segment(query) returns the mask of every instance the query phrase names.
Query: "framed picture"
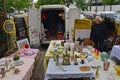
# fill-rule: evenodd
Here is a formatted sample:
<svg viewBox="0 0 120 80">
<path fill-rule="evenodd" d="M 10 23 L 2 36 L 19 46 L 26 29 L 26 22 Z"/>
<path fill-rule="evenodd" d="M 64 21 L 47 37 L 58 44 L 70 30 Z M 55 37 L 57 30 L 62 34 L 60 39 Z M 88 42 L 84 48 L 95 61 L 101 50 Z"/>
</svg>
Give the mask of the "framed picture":
<svg viewBox="0 0 120 80">
<path fill-rule="evenodd" d="M 29 43 L 28 38 L 23 39 L 18 41 L 17 42 L 18 49 L 26 48 L 30 48 L 30 47 Z"/>
<path fill-rule="evenodd" d="M 10 34 L 14 32 L 16 29 L 15 30 L 15 25 L 13 21 L 11 20 L 6 20 L 3 25 L 3 28 L 5 32 Z"/>
<path fill-rule="evenodd" d="M 116 43 L 116 45 L 120 45 L 120 36 L 118 36 L 119 37 L 116 37 L 115 45 Z"/>
</svg>

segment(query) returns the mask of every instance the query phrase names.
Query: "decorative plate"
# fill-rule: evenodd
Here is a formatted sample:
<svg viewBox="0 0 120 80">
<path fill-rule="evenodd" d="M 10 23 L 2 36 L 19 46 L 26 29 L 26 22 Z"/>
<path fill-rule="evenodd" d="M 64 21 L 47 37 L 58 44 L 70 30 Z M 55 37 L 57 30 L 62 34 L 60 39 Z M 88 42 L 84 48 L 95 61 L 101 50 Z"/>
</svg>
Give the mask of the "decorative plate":
<svg viewBox="0 0 120 80">
<path fill-rule="evenodd" d="M 16 66 L 19 66 L 23 64 L 24 62 L 22 60 L 18 60 L 13 63 L 15 67 Z"/>
<path fill-rule="evenodd" d="M 8 60 L 3 60 L 5 61 L 0 61 L 0 66 L 4 66 L 6 62 L 10 61 Z"/>
<path fill-rule="evenodd" d="M 90 67 L 88 66 L 81 66 L 79 69 L 82 71 L 89 71 L 90 69 Z"/>
<path fill-rule="evenodd" d="M 32 54 L 36 54 L 32 51 L 26 51 L 24 54 L 24 55 L 29 56 L 34 55 Z"/>
<path fill-rule="evenodd" d="M 98 61 L 94 61 L 90 63 L 91 67 L 94 68 L 100 67 L 100 62 Z"/>
</svg>

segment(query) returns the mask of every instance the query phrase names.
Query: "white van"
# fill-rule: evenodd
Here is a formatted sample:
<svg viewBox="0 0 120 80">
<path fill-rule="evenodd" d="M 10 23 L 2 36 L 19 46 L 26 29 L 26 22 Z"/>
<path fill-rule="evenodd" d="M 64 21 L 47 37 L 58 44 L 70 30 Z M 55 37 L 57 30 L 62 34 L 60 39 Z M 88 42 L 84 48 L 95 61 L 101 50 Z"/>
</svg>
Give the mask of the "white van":
<svg viewBox="0 0 120 80">
<path fill-rule="evenodd" d="M 75 8 L 68 8 L 64 5 L 42 5 L 44 6 L 40 6 L 39 10 L 34 8 L 29 8 L 29 18 L 28 16 L 29 22 L 29 35 L 30 43 L 31 45 L 40 44 L 44 44 L 48 43 L 47 44 L 52 40 L 62 39 L 64 37 L 64 33 L 66 38 L 66 32 L 71 32 L 71 29 L 74 25 L 74 21 L 75 19 L 79 19 L 80 13 L 79 9 Z"/>
</svg>

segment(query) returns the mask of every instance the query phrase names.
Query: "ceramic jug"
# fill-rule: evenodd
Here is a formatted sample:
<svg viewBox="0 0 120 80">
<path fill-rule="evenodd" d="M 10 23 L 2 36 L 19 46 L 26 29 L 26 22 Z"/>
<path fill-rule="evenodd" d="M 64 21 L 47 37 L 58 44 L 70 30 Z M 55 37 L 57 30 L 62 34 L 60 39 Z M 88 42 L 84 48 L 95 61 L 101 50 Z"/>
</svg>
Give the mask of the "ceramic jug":
<svg viewBox="0 0 120 80">
<path fill-rule="evenodd" d="M 108 53 L 106 52 L 102 52 L 100 55 L 102 61 L 106 61 L 108 58 Z"/>
<path fill-rule="evenodd" d="M 93 54 L 88 54 L 87 60 L 89 61 L 87 62 L 91 62 L 94 61 L 94 57 Z"/>
</svg>

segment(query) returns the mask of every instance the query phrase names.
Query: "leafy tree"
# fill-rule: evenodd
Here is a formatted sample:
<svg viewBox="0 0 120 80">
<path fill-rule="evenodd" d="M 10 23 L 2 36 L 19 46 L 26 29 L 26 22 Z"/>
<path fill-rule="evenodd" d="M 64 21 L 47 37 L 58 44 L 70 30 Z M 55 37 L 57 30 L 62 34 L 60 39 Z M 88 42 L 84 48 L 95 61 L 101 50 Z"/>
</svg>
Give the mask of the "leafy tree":
<svg viewBox="0 0 120 80">
<path fill-rule="evenodd" d="M 40 6 L 43 5 L 56 4 L 62 4 L 64 2 L 61 0 L 38 0 L 37 4 Z"/>
<path fill-rule="evenodd" d="M 90 0 L 88 4 L 90 6 L 90 10 L 91 12 L 92 1 L 94 0 Z"/>
<path fill-rule="evenodd" d="M 3 0 L 1 0 L 0 3 L 1 3 L 0 6 L 0 11 L 3 16 L 4 19 L 7 19 L 7 14 L 5 1 Z"/>
<path fill-rule="evenodd" d="M 63 1 L 63 5 L 64 4 L 68 7 L 70 7 L 68 6 L 76 0 L 61 0 Z"/>
<path fill-rule="evenodd" d="M 37 5 L 38 3 L 37 7 L 39 4 L 39 6 L 43 5 L 56 4 L 63 4 L 69 7 L 70 4 L 74 2 L 74 0 L 38 0 Z"/>
<path fill-rule="evenodd" d="M 105 10 L 105 6 L 108 5 L 110 5 L 110 12 L 112 9 L 112 5 L 117 1 L 115 0 L 102 0 L 102 2 L 104 6 L 104 10 Z"/>
<path fill-rule="evenodd" d="M 0 11 L 2 11 L 2 5 L 1 2 L 2 4 L 1 0 L 0 1 Z"/>
<path fill-rule="evenodd" d="M 84 10 L 82 11 L 88 10 L 88 6 L 90 6 L 84 1 L 86 0 L 75 0 L 76 4 L 76 5 L 79 9 Z"/>
<path fill-rule="evenodd" d="M 8 12 L 12 12 L 14 10 L 18 10 L 18 13 L 20 10 L 24 10 L 24 9 L 29 7 L 30 5 L 30 0 L 6 0 L 6 5 Z"/>
</svg>

